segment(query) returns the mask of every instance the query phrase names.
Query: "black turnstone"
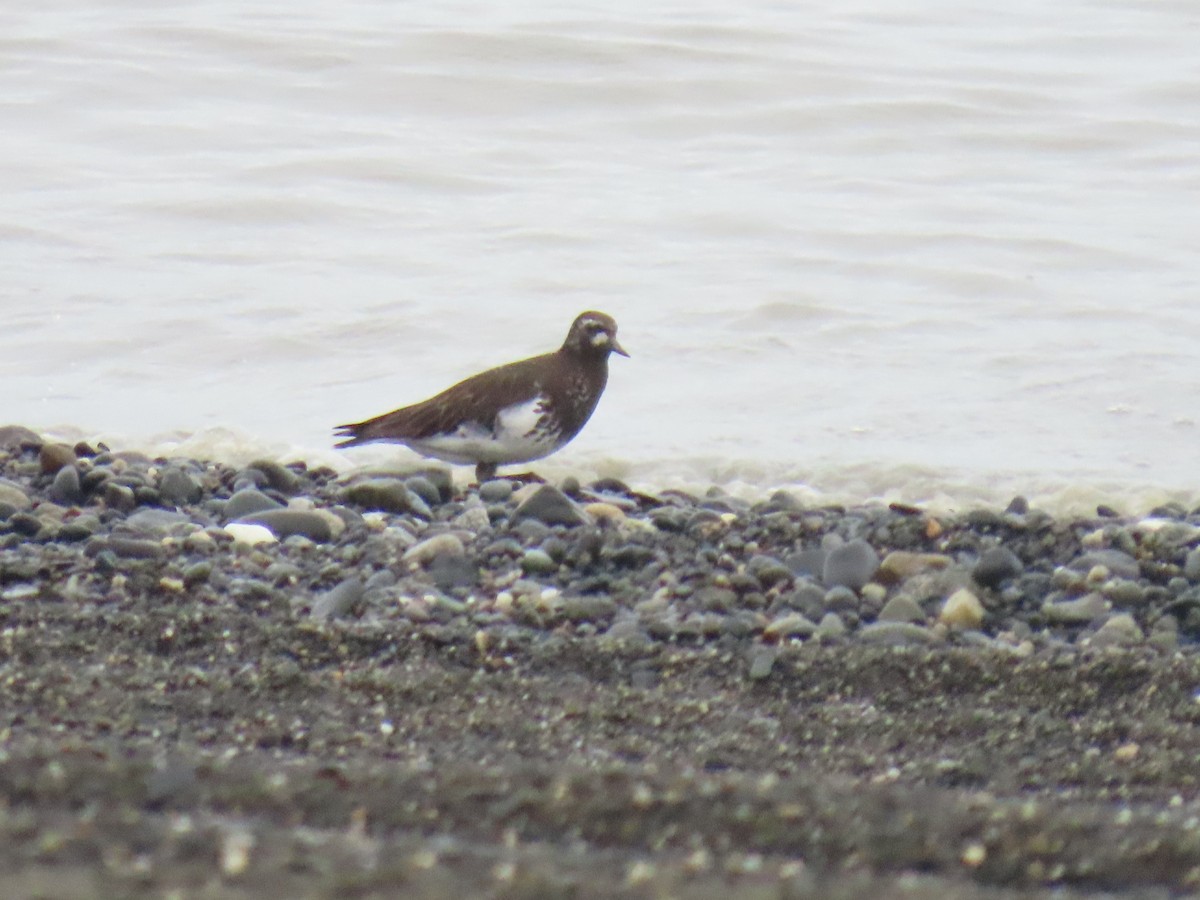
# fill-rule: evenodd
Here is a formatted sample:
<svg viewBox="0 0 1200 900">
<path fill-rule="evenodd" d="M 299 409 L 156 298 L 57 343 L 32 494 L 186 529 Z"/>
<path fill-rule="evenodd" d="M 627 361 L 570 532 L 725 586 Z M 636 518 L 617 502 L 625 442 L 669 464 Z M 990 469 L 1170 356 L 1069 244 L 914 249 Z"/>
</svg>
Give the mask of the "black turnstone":
<svg viewBox="0 0 1200 900">
<path fill-rule="evenodd" d="M 466 379 L 428 400 L 358 423 L 338 426 L 336 436 L 345 439 L 335 447 L 348 447 L 376 441 L 398 442 L 421 454 L 452 463 L 475 464 L 478 482 L 494 477 L 498 465 L 529 462 L 552 454 L 574 438 L 591 416 L 606 385 L 610 352 L 628 356 L 618 343 L 616 322 L 604 313 L 589 311 L 576 317 L 561 348 L 553 352 L 494 368 Z"/>
</svg>

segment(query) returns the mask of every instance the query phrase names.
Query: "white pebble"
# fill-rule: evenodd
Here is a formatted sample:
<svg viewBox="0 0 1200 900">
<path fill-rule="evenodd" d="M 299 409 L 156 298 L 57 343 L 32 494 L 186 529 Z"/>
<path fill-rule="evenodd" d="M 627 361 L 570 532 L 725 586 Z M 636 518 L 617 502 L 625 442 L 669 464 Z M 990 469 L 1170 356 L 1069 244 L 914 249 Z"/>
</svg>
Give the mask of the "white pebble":
<svg viewBox="0 0 1200 900">
<path fill-rule="evenodd" d="M 230 523 L 224 527 L 224 531 L 232 537 L 237 544 L 248 546 L 257 546 L 261 544 L 277 543 L 278 539 L 269 529 L 262 525 L 239 523 Z"/>
</svg>

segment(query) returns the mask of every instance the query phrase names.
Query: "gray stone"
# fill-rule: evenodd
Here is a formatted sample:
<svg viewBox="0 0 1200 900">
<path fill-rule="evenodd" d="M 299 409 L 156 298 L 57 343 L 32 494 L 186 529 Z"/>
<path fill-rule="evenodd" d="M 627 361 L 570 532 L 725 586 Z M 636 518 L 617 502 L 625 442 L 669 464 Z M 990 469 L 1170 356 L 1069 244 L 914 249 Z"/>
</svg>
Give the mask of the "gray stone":
<svg viewBox="0 0 1200 900">
<path fill-rule="evenodd" d="M 299 534 L 318 543 L 328 542 L 333 536 L 332 524 L 325 514 L 318 511 L 282 509 L 264 511 L 241 517 L 233 524 L 250 524 L 265 526 L 280 540 Z"/>
<path fill-rule="evenodd" d="M 854 590 L 860 590 L 872 578 L 879 567 L 880 559 L 875 550 L 864 539 L 855 539 L 830 551 L 825 563 L 822 575 L 825 586 L 845 586 Z"/>
<path fill-rule="evenodd" d="M 235 493 L 226 503 L 223 511 L 226 520 L 231 521 L 253 514 L 270 510 L 282 509 L 283 505 L 273 498 L 254 488 L 246 488 Z"/>
<path fill-rule="evenodd" d="M 1136 559 L 1129 554 L 1119 550 L 1108 549 L 1090 551 L 1081 555 L 1071 562 L 1070 568 L 1079 571 L 1087 572 L 1097 566 L 1105 566 L 1113 576 L 1135 580 L 1140 576 L 1140 568 Z"/>
<path fill-rule="evenodd" d="M 977 583 L 985 587 L 996 589 L 1006 580 L 1017 577 L 1024 572 L 1024 565 L 1018 556 L 1009 548 L 1002 546 L 995 546 L 983 552 L 972 571 L 972 575 Z"/>
<path fill-rule="evenodd" d="M 163 501 L 176 506 L 183 506 L 197 503 L 203 495 L 203 490 L 199 481 L 190 473 L 177 466 L 171 466 L 163 471 L 159 481 L 158 490 Z"/>
<path fill-rule="evenodd" d="M 109 537 L 103 542 L 104 548 L 110 551 L 117 556 L 126 559 L 157 559 L 162 557 L 165 552 L 162 544 L 154 540 L 113 535 Z"/>
<path fill-rule="evenodd" d="M 5 479 L 0 479 L 0 503 L 8 504 L 18 510 L 29 509 L 32 505 L 31 499 L 21 486 Z"/>
<path fill-rule="evenodd" d="M 40 435 L 24 426 L 10 425 L 0 427 L 0 449 L 11 451 L 40 448 L 44 442 Z"/>
<path fill-rule="evenodd" d="M 555 573 L 558 569 L 558 564 L 543 549 L 530 549 L 525 552 L 521 560 L 521 567 L 524 572 L 531 575 L 545 575 Z"/>
<path fill-rule="evenodd" d="M 1130 614 L 1119 614 L 1111 617 L 1088 639 L 1087 643 L 1092 646 L 1131 646 L 1143 643 L 1145 639 L 1145 635 L 1140 627 Z"/>
<path fill-rule="evenodd" d="M 1091 622 L 1105 615 L 1108 611 L 1108 605 L 1103 596 L 1097 593 L 1090 593 L 1077 599 L 1043 603 L 1041 614 L 1052 624 L 1082 624 Z"/>
<path fill-rule="evenodd" d="M 272 460 L 264 459 L 252 461 L 246 468 L 250 470 L 256 470 L 264 476 L 270 487 L 284 494 L 291 495 L 299 491 L 300 483 L 296 474 L 286 467 Z"/>
<path fill-rule="evenodd" d="M 925 613 L 921 607 L 913 598 L 903 595 L 898 595 L 887 602 L 878 614 L 878 622 L 909 622 L 913 623 L 925 621 L 926 617 Z"/>
<path fill-rule="evenodd" d="M 506 502 L 511 496 L 513 492 L 513 485 L 511 481 L 504 479 L 494 479 L 485 482 L 478 487 L 479 498 L 485 503 L 489 504 Z"/>
<path fill-rule="evenodd" d="M 564 617 L 570 622 L 606 622 L 614 617 L 617 609 L 616 604 L 609 596 L 597 594 L 595 595 L 571 596 L 562 599 L 561 611 Z"/>
<path fill-rule="evenodd" d="M 426 519 L 432 518 L 432 513 L 427 504 L 417 495 L 411 491 L 403 481 L 393 478 L 374 478 L 352 484 L 343 490 L 343 498 L 346 503 L 368 509 L 398 514 L 411 513 Z"/>
<path fill-rule="evenodd" d="M 753 651 L 750 661 L 748 674 L 749 680 L 758 681 L 766 679 L 770 674 L 777 658 L 777 653 L 773 648 L 759 647 Z"/>
<path fill-rule="evenodd" d="M 441 502 L 441 493 L 435 484 L 423 475 L 415 475 L 405 479 L 404 483 L 412 493 L 421 498 L 428 507 L 438 506 Z"/>
<path fill-rule="evenodd" d="M 314 619 L 320 621 L 341 617 L 362 599 L 364 592 L 364 586 L 361 580 L 357 578 L 349 578 L 331 589 L 321 594 L 315 601 L 311 609 L 310 616 Z"/>
<path fill-rule="evenodd" d="M 791 569 L 776 558 L 765 555 L 755 555 L 747 562 L 747 571 L 757 579 L 764 588 L 769 588 L 779 583 L 791 581 L 794 577 Z"/>
<path fill-rule="evenodd" d="M 443 533 L 425 539 L 409 548 L 404 554 L 402 558 L 405 563 L 421 565 L 427 565 L 439 556 L 465 556 L 465 548 L 462 542 L 455 534 Z"/>
<path fill-rule="evenodd" d="M 811 576 L 815 578 L 822 578 L 828 555 L 827 550 L 814 548 L 799 551 L 786 557 L 784 562 L 795 576 Z"/>
<path fill-rule="evenodd" d="M 930 629 L 909 622 L 876 622 L 862 627 L 857 634 L 863 642 L 893 645 L 919 645 L 932 643 L 938 638 Z"/>
<path fill-rule="evenodd" d="M 763 631 L 763 638 L 769 640 L 779 640 L 793 638 L 806 638 L 813 635 L 819 627 L 801 613 L 789 613 L 776 619 L 765 627 Z"/>
<path fill-rule="evenodd" d="M 69 465 L 60 469 L 55 476 L 48 492 L 50 499 L 61 504 L 71 506 L 81 504 L 84 500 L 84 495 L 82 489 L 79 470 L 75 465 Z"/>
<path fill-rule="evenodd" d="M 126 527 L 143 534 L 157 535 L 166 533 L 181 525 L 189 523 L 190 519 L 186 514 L 172 510 L 158 509 L 144 509 L 129 515 L 125 520 Z"/>
<path fill-rule="evenodd" d="M 819 622 L 813 636 L 818 639 L 825 640 L 840 638 L 847 633 L 847 629 L 842 619 L 837 613 L 829 612 Z"/>
<path fill-rule="evenodd" d="M 134 491 L 127 486 L 109 481 L 104 486 L 102 496 L 106 507 L 123 512 L 131 512 L 137 507 L 137 501 Z"/>
<path fill-rule="evenodd" d="M 1193 549 L 1187 554 L 1184 565 L 1183 572 L 1184 576 L 1193 582 L 1200 581 L 1200 547 Z"/>
<path fill-rule="evenodd" d="M 534 493 L 517 507 L 513 514 L 515 519 L 533 519 L 547 525 L 555 525 L 578 526 L 587 523 L 587 516 L 559 489 L 548 484 L 542 486 Z"/>
</svg>

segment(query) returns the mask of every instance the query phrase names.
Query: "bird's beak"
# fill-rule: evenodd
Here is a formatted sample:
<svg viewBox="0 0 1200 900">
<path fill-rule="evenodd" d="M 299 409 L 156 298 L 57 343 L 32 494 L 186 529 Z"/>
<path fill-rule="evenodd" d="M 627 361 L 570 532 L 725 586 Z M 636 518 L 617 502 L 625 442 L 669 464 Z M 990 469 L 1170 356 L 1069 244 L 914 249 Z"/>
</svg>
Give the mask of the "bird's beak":
<svg viewBox="0 0 1200 900">
<path fill-rule="evenodd" d="M 629 358 L 630 354 L 624 350 L 614 337 L 611 346 L 612 351 L 624 357 Z"/>
</svg>

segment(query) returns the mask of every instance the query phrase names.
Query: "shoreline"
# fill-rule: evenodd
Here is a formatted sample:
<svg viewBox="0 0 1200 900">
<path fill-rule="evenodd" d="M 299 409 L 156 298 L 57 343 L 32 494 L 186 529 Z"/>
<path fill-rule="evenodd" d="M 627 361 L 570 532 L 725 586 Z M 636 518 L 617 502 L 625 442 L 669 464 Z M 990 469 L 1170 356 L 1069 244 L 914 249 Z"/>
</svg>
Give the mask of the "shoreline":
<svg viewBox="0 0 1200 900">
<path fill-rule="evenodd" d="M 4 713 L 0 781 L 7 896 L 326 896 L 621 896 L 663 895 L 780 896 L 1072 896 L 1101 888 L 1134 892 L 1193 891 L 1200 880 L 1200 830 L 1194 761 L 1200 754 L 1200 516 L 1168 505 L 1147 516 L 1054 517 L 1021 503 L 940 514 L 905 505 L 811 506 L 782 491 L 755 504 L 726 493 L 634 492 L 615 480 L 519 486 L 502 478 L 464 491 L 438 466 L 401 476 L 339 473 L 263 460 L 243 467 L 41 443 L 33 433 L 8 427 L 0 431 L 0 699 Z"/>
</svg>

